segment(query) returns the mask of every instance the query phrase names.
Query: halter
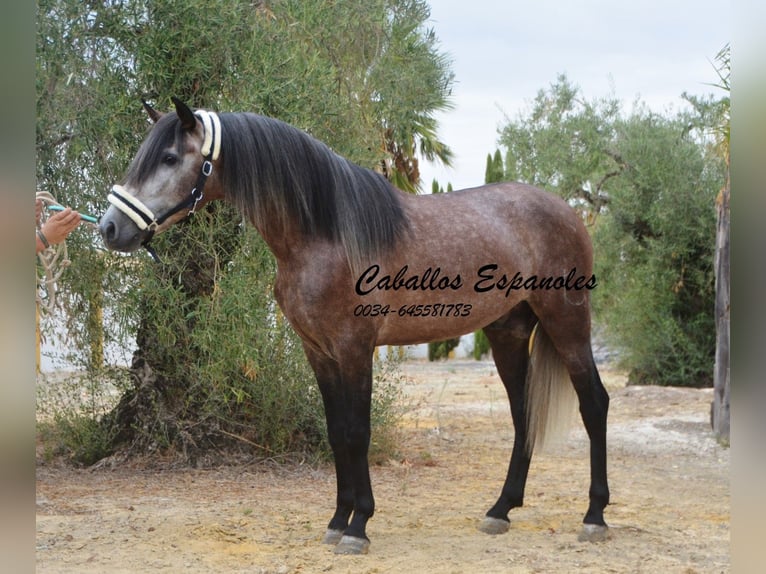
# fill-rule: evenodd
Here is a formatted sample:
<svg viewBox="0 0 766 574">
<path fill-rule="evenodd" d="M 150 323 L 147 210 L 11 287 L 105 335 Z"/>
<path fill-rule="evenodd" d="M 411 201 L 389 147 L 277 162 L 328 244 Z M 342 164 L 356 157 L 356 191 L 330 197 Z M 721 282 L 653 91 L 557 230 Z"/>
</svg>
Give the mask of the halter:
<svg viewBox="0 0 766 574">
<path fill-rule="evenodd" d="M 198 203 L 204 196 L 203 192 L 206 181 L 213 171 L 212 161 L 216 161 L 220 154 L 222 129 L 219 117 L 216 113 L 198 109 L 194 114 L 202 121 L 204 137 L 201 152 L 204 158 L 200 173 L 195 184 L 188 197 L 159 217 L 155 216 L 151 209 L 131 194 L 121 185 L 114 185 L 107 197 L 108 201 L 132 220 L 141 231 L 148 230 L 148 235 L 141 244 L 150 254 L 155 261 L 160 262 L 159 258 L 150 243 L 158 227 L 170 217 L 183 210 L 189 208 L 187 217 L 193 216 Z"/>
</svg>

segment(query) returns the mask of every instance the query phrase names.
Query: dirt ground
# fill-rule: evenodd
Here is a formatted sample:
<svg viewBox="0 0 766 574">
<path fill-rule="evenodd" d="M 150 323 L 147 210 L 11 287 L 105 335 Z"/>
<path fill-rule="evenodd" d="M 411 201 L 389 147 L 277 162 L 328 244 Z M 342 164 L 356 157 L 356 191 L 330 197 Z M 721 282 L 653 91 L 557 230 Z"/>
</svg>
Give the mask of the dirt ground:
<svg viewBox="0 0 766 574">
<path fill-rule="evenodd" d="M 289 574 L 296 573 L 412 573 L 416 574 L 613 572 L 714 573 L 729 572 L 730 510 L 729 475 L 730 451 L 714 442 L 708 425 L 711 390 L 626 386 L 620 373 L 601 368 L 611 399 L 609 426 L 609 473 L 612 502 L 605 511 L 612 539 L 597 543 L 576 541 L 586 507 L 589 475 L 587 440 L 581 424 L 575 425 L 566 443 L 533 457 L 524 507 L 511 512 L 511 530 L 495 537 L 478 532 L 477 525 L 498 494 L 506 471 L 513 435 L 505 393 L 491 362 L 466 361 L 431 363 L 413 361 L 404 364 L 409 411 L 404 422 L 401 457 L 371 469 L 377 509 L 367 528 L 372 542 L 368 556 L 337 556 L 320 541 L 334 506 L 335 477 L 331 466 L 257 464 L 213 470 L 153 471 L 130 469 L 77 470 L 39 463 L 37 475 L 37 572 L 62 573 L 152 572 Z"/>
</svg>

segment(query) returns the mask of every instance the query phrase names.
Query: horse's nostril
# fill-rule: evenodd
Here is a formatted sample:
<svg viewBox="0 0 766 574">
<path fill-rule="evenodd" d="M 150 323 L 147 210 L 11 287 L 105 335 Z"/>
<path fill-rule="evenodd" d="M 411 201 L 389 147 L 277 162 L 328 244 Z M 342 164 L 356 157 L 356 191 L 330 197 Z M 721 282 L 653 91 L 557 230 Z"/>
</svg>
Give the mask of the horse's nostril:
<svg viewBox="0 0 766 574">
<path fill-rule="evenodd" d="M 103 238 L 107 243 L 112 242 L 116 238 L 117 232 L 116 226 L 113 221 L 108 221 L 101 224 L 101 233 Z"/>
</svg>

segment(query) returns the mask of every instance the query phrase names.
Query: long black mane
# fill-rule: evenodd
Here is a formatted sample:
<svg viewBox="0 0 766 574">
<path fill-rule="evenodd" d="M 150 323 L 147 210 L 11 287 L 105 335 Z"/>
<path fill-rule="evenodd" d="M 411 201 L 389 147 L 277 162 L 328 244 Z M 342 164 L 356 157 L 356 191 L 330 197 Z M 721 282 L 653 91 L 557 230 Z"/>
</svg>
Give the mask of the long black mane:
<svg viewBox="0 0 766 574">
<path fill-rule="evenodd" d="M 408 229 L 408 222 L 401 205 L 399 193 L 385 177 L 371 170 L 363 168 L 336 154 L 327 146 L 306 133 L 281 121 L 251 113 L 221 113 L 222 135 L 221 157 L 222 181 L 226 197 L 260 230 L 275 230 L 282 232 L 297 229 L 307 237 L 317 237 L 342 243 L 353 270 L 389 250 Z M 168 113 L 158 121 L 127 172 L 126 179 L 140 184 L 159 163 L 162 152 L 182 135 L 176 113 Z"/>
<path fill-rule="evenodd" d="M 307 235 L 341 242 L 353 267 L 390 249 L 407 228 L 407 222 L 396 190 L 382 175 L 361 167 L 336 154 L 324 144 L 302 131 L 281 121 L 249 113 L 226 113 L 220 115 L 223 135 L 222 145 L 223 179 L 226 194 L 248 219 L 262 230 L 275 221 L 279 223 L 278 229 L 297 224 L 301 232 Z"/>
</svg>

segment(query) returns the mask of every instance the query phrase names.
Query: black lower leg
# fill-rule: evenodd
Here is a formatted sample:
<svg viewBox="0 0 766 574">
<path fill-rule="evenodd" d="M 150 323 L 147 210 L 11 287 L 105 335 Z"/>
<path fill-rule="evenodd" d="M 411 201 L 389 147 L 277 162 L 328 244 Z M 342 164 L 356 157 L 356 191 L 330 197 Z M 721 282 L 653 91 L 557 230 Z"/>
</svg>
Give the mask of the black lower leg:
<svg viewBox="0 0 766 574">
<path fill-rule="evenodd" d="M 525 386 L 528 363 L 528 341 L 536 319 L 527 305 L 522 303 L 507 317 L 484 329 L 491 345 L 494 360 L 508 396 L 515 433 L 512 453 L 505 481 L 498 500 L 487 513 L 488 517 L 507 521 L 509 510 L 523 505 L 524 493 L 530 462 L 530 456 L 526 447 L 527 436 L 525 402 Z"/>
<path fill-rule="evenodd" d="M 354 503 L 354 497 L 353 486 L 348 479 L 348 464 L 344 461 L 339 463 L 338 459 L 339 457 L 338 449 L 333 449 L 336 460 L 335 464 L 337 489 L 336 504 L 336 510 L 328 525 L 328 530 L 340 531 L 344 531 L 348 526 Z M 342 452 L 341 456 L 346 459 L 346 453 Z"/>
<path fill-rule="evenodd" d="M 346 440 L 349 456 L 349 466 L 350 476 L 353 483 L 353 504 L 354 512 L 350 523 L 346 529 L 345 534 L 353 537 L 366 539 L 366 525 L 368 521 L 374 514 L 375 505 L 369 472 L 368 459 L 368 453 L 370 437 L 369 398 L 367 396 L 367 406 L 363 405 L 352 411 L 356 416 L 352 416 L 350 422 Z"/>
<path fill-rule="evenodd" d="M 322 397 L 324 406 L 329 443 L 333 453 L 335 465 L 337 491 L 335 512 L 328 525 L 328 530 L 343 532 L 348 526 L 354 504 L 354 488 L 350 469 L 349 454 L 346 442 L 347 424 L 345 413 L 344 394 L 341 379 L 339 365 L 330 358 L 315 352 L 312 347 L 304 346 L 307 357 L 315 373 Z"/>
<path fill-rule="evenodd" d="M 589 373 L 583 377 L 573 377 L 580 404 L 580 413 L 590 441 L 591 482 L 589 492 L 589 507 L 584 518 L 583 523 L 603 526 L 607 525 L 603 518 L 604 508 L 608 505 L 610 496 L 607 478 L 607 457 L 606 434 L 607 417 L 609 402 L 608 394 L 602 384 L 594 364 Z"/>
<path fill-rule="evenodd" d="M 526 437 L 517 436 L 514 441 L 514 446 L 506 478 L 499 498 L 486 514 L 488 517 L 507 520 L 509 511 L 514 508 L 523 506 L 524 492 L 531 458 L 527 455 L 525 445 Z"/>
</svg>

